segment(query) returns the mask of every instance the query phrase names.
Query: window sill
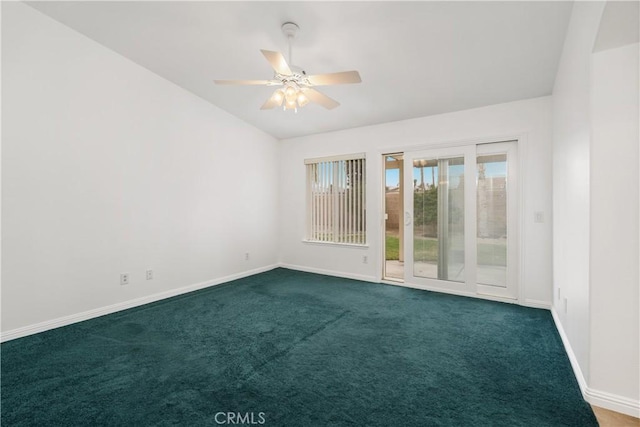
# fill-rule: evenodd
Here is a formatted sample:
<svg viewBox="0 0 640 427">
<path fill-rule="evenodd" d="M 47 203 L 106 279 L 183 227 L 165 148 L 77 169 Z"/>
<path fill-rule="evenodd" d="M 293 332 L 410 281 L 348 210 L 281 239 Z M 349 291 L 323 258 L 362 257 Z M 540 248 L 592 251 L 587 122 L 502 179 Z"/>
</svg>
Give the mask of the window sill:
<svg viewBox="0 0 640 427">
<path fill-rule="evenodd" d="M 302 241 L 304 244 L 324 246 L 328 246 L 343 247 L 359 249 L 368 249 L 370 245 L 366 244 L 345 243 L 329 242 L 309 240 L 303 239 Z"/>
</svg>

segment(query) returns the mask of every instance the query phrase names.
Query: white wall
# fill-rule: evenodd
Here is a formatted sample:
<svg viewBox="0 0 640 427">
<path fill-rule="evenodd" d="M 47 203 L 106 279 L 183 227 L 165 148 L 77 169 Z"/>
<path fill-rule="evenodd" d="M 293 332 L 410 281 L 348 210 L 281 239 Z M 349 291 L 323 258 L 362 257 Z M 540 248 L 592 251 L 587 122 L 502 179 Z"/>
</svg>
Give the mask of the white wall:
<svg viewBox="0 0 640 427">
<path fill-rule="evenodd" d="M 588 381 L 589 367 L 589 164 L 590 136 L 589 132 L 590 78 L 590 58 L 604 4 L 595 2 L 575 2 L 566 37 L 553 92 L 553 251 L 554 255 L 553 264 L 554 307 L 570 343 L 584 378 Z M 565 298 L 567 303 L 565 312 Z"/>
<path fill-rule="evenodd" d="M 554 310 L 578 379 L 586 399 L 593 404 L 636 416 L 640 415 L 640 394 L 639 257 L 639 196 L 638 65 L 637 20 L 634 44 L 594 53 L 594 41 L 599 40 L 599 45 L 611 47 L 611 36 L 618 41 L 617 22 L 603 20 L 604 2 L 575 2 L 556 79 L 553 95 L 554 287 Z"/>
<path fill-rule="evenodd" d="M 590 243 L 591 369 L 589 387 L 595 390 L 601 390 L 636 402 L 640 401 L 640 338 L 639 297 L 640 279 L 638 262 L 639 250 L 639 150 L 639 129 L 638 125 L 640 88 L 638 82 L 639 70 L 638 66 L 640 45 L 637 43 L 592 54 L 591 99 L 591 156 L 590 179 L 591 190 Z"/>
<path fill-rule="evenodd" d="M 380 279 L 382 248 L 382 152 L 401 151 L 443 143 L 525 136 L 520 153 L 523 158 L 523 303 L 541 305 L 553 303 L 589 400 L 621 410 L 639 406 L 638 268 L 640 231 L 638 215 L 638 44 L 591 54 L 604 4 L 576 2 L 567 34 L 553 96 L 404 121 L 275 142 L 273 138 L 23 4 L 4 1 L 2 5 L 2 139 L 2 336 L 87 312 L 169 294 L 187 286 L 213 282 L 273 266 L 278 260 L 293 267 L 372 280 Z M 303 243 L 305 220 L 304 158 L 366 151 L 367 155 L 368 248 L 351 248 Z M 119 273 L 130 272 L 132 284 L 119 286 Z M 533 223 L 533 212 L 543 211 L 546 223 Z M 144 281 L 144 270 L 154 269 L 155 280 Z M 552 266 L 552 187 L 553 191 L 553 273 Z"/>
<path fill-rule="evenodd" d="M 271 137 L 22 3 L 2 2 L 3 155 L 2 160 L 2 332 L 6 332 L 71 315 L 271 265 L 277 262 L 277 142 Z M 131 285 L 119 286 L 119 274 L 124 271 L 131 274 Z M 144 280 L 145 269 L 154 269 L 154 281 Z M 250 261 L 244 261 L 244 252 L 250 252 Z"/>
<path fill-rule="evenodd" d="M 532 305 L 551 305 L 551 289 L 551 97 L 533 99 L 458 112 L 280 141 L 280 233 L 281 237 L 280 258 L 284 264 L 314 271 L 322 271 L 369 280 L 379 280 L 381 273 L 382 241 L 382 152 L 402 151 L 414 146 L 483 139 L 488 140 L 502 140 L 504 136 L 527 135 L 520 152 L 526 162 L 523 170 L 524 186 L 524 262 L 524 301 Z M 356 152 L 367 152 L 367 222 L 369 247 L 365 249 L 306 243 L 302 241 L 305 234 L 305 177 L 303 159 Z M 546 222 L 541 224 L 533 222 L 535 210 L 545 213 Z M 363 255 L 368 255 L 369 264 L 362 263 Z"/>
</svg>

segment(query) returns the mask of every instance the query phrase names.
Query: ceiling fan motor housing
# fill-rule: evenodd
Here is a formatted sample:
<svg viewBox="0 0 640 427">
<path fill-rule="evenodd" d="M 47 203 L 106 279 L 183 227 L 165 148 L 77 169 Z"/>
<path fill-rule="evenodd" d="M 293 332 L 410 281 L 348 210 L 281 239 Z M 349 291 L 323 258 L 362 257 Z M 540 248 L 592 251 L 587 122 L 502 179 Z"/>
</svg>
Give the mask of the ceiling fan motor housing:
<svg viewBox="0 0 640 427">
<path fill-rule="evenodd" d="M 297 35 L 298 30 L 299 32 L 299 26 L 296 24 L 292 22 L 286 22 L 281 27 L 283 32 L 287 38 L 295 38 Z"/>
</svg>

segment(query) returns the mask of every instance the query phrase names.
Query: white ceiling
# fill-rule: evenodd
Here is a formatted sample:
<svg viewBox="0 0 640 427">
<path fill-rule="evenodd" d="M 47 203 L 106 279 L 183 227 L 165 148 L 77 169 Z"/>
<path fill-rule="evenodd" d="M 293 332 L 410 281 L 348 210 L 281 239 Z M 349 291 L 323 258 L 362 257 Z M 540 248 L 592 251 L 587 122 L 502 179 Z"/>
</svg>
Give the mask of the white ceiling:
<svg viewBox="0 0 640 427">
<path fill-rule="evenodd" d="M 35 8 L 279 139 L 424 116 L 547 95 L 551 93 L 571 9 L 571 2 L 177 2 L 47 2 L 28 2 Z M 301 29 L 293 49 L 293 62 L 312 74 L 358 69 L 364 83 L 321 88 L 323 92 L 339 101 L 342 106 L 330 111 L 311 104 L 295 113 L 279 109 L 263 111 L 259 109 L 274 88 L 256 86 L 240 87 L 214 85 L 212 79 L 271 79 L 272 71 L 259 49 L 286 51 L 286 40 L 280 29 L 281 23 L 295 21 Z"/>
<path fill-rule="evenodd" d="M 637 43 L 640 39 L 640 2 L 636 1 L 608 1 L 603 12 L 593 51 L 596 52 L 619 47 L 629 44 Z"/>
</svg>

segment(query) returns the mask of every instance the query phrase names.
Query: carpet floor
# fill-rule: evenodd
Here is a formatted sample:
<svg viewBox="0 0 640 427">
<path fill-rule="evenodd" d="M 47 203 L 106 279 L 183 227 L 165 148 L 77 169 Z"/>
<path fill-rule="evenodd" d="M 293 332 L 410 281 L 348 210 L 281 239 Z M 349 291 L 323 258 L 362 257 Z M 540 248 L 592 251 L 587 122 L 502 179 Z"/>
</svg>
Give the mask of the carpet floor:
<svg viewBox="0 0 640 427">
<path fill-rule="evenodd" d="M 501 303 L 286 270 L 277 270 L 5 343 L 1 347 L 1 420 L 3 426 L 135 426 L 158 425 L 213 426 L 217 425 L 322 426 L 598 426 L 592 410 L 582 397 L 549 311 Z"/>
</svg>

